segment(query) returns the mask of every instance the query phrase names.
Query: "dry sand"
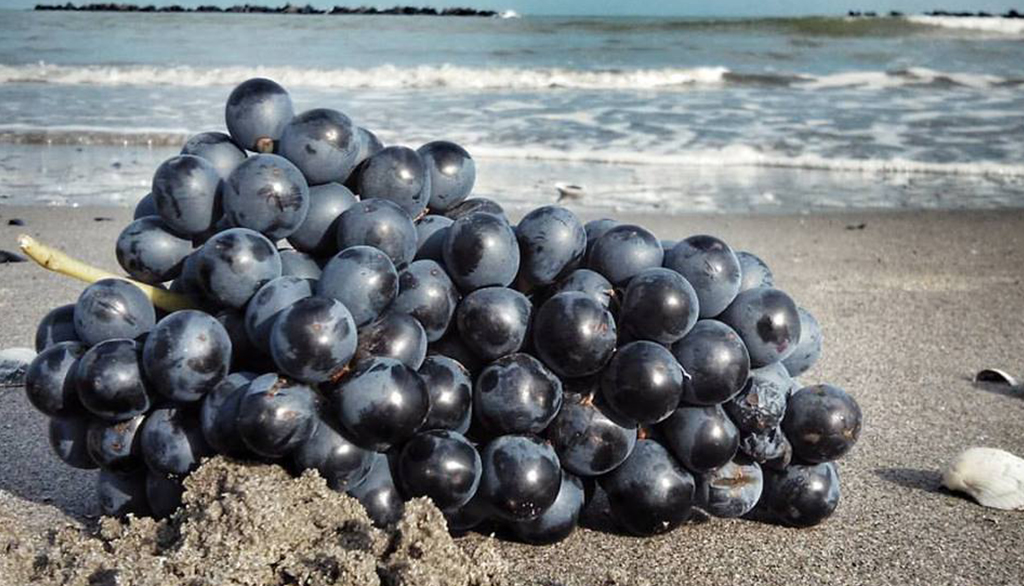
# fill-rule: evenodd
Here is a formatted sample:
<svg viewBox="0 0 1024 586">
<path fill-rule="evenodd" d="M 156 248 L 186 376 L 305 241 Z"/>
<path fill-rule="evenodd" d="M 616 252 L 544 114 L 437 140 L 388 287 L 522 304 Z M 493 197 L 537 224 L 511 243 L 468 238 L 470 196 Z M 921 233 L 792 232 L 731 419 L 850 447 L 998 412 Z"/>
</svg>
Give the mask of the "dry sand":
<svg viewBox="0 0 1024 586">
<path fill-rule="evenodd" d="M 843 493 L 838 513 L 817 529 L 794 530 L 739 520 L 693 523 L 661 537 L 640 539 L 617 534 L 604 511 L 590 511 L 585 527 L 560 545 L 543 548 L 503 542 L 497 548 L 509 566 L 508 581 L 514 584 L 948 584 L 1021 584 L 1024 580 L 1024 513 L 993 511 L 940 491 L 938 470 L 965 446 L 987 445 L 1024 455 L 1024 396 L 973 387 L 969 378 L 978 369 L 995 365 L 1019 374 L 1024 368 L 1024 213 L 1014 210 L 998 212 L 904 212 L 831 214 L 811 216 L 737 216 L 629 217 L 668 239 L 709 232 L 765 258 L 776 272 L 777 283 L 817 316 L 826 335 L 824 358 L 803 380 L 808 383 L 826 381 L 843 387 L 856 396 L 866 417 L 860 444 L 840 465 Z M 0 522 L 39 531 L 94 514 L 92 474 L 69 469 L 49 454 L 43 417 L 32 410 L 20 391 L 4 391 L 0 435 Z M 14 249 L 16 235 L 24 231 L 99 265 L 115 269 L 113 242 L 131 212 L 112 209 L 75 210 L 5 207 L 0 207 L 0 249 Z M 82 285 L 25 264 L 0 265 L 0 348 L 31 345 L 36 322 L 53 306 L 74 301 Z M 486 539 L 475 534 L 459 541 L 463 549 L 479 547 Z M 25 219 L 25 228 L 5 226 L 12 216 Z M 114 222 L 94 223 L 94 216 L 111 216 Z M 0 555 L 11 556 L 0 537 Z"/>
</svg>

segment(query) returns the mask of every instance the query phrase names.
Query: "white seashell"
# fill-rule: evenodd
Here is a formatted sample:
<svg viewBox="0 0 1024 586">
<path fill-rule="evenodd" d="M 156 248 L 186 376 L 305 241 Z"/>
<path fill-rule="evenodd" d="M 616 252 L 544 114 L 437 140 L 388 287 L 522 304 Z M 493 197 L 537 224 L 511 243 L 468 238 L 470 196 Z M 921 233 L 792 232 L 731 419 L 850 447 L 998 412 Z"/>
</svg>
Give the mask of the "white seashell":
<svg viewBox="0 0 1024 586">
<path fill-rule="evenodd" d="M 558 202 L 568 199 L 581 199 L 584 194 L 584 188 L 578 185 L 569 184 L 562 182 L 556 182 L 554 185 L 559 194 Z"/>
<path fill-rule="evenodd" d="M 967 493 L 983 506 L 1007 510 L 1024 510 L 1024 459 L 1000 449 L 980 447 L 974 447 L 966 450 L 958 455 L 943 474 L 943 485 L 950 490 Z"/>
</svg>

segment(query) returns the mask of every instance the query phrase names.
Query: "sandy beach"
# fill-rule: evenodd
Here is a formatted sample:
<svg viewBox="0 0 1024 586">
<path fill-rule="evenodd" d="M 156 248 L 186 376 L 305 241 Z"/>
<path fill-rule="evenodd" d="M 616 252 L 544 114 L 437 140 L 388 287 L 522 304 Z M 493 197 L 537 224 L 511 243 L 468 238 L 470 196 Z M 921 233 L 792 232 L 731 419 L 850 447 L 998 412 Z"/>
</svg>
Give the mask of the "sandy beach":
<svg viewBox="0 0 1024 586">
<path fill-rule="evenodd" d="M 1024 395 L 974 387 L 969 378 L 981 367 L 1000 367 L 1019 374 L 1024 368 L 1024 298 L 1021 294 L 1024 262 L 1024 215 L 1018 212 L 915 212 L 772 215 L 617 216 L 650 227 L 663 239 L 708 232 L 763 257 L 775 271 L 777 284 L 816 315 L 825 332 L 825 355 L 802 380 L 806 384 L 830 381 L 855 395 L 865 414 L 864 432 L 854 451 L 841 462 L 842 499 L 837 514 L 816 529 L 794 530 L 746 521 L 699 520 L 661 537 L 641 539 L 620 535 L 600 507 L 587 512 L 585 526 L 560 545 L 542 548 L 504 542 L 498 547 L 510 564 L 509 581 L 518 584 L 986 584 L 1018 584 L 1024 573 L 1024 524 L 1021 513 L 993 511 L 939 490 L 939 471 L 960 449 L 981 444 L 1024 454 Z M 0 511 L 38 531 L 62 521 L 95 519 L 92 473 L 72 470 L 50 455 L 43 416 L 31 409 L 20 389 L 6 389 L 0 439 Z M 4 206 L 0 208 L 0 249 L 16 250 L 15 236 L 25 232 L 102 267 L 117 270 L 113 247 L 119 229 L 130 221 L 130 210 L 118 208 L 57 208 Z M 25 263 L 0 265 L 0 348 L 32 345 L 36 323 L 52 307 L 74 301 L 82 285 Z M 25 227 L 7 226 L 11 218 L 23 219 Z"/>
</svg>

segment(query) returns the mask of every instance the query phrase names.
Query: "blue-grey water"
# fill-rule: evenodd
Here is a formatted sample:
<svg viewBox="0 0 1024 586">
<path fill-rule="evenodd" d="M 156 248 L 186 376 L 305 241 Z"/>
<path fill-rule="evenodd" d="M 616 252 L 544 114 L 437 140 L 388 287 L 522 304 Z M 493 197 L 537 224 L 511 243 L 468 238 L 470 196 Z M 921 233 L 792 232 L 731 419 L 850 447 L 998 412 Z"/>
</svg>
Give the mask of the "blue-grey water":
<svg viewBox="0 0 1024 586">
<path fill-rule="evenodd" d="M 763 19 L 569 18 L 527 16 L 519 19 L 353 16 L 86 13 L 2 11 L 0 15 L 0 199 L 54 204 L 129 203 L 145 194 L 154 168 L 178 149 L 190 133 L 224 129 L 223 104 L 233 85 L 255 75 L 273 78 L 289 90 L 298 109 L 336 107 L 389 142 L 415 146 L 439 137 L 461 143 L 478 159 L 478 192 L 518 206 L 552 201 L 556 181 L 581 184 L 587 193 L 582 205 L 630 210 L 701 211 L 890 208 L 1022 207 L 1024 196 L 1024 25 L 1009 20 L 793 18 Z"/>
</svg>

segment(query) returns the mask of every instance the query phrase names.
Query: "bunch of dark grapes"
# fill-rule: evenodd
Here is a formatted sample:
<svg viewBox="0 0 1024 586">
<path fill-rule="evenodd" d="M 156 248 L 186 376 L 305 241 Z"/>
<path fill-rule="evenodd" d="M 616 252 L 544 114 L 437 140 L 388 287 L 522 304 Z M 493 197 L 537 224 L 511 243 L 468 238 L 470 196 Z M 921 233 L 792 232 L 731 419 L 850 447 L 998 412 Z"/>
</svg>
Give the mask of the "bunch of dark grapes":
<svg viewBox="0 0 1024 586">
<path fill-rule="evenodd" d="M 469 197 L 476 176 L 473 158 L 458 144 L 438 140 L 419 147 L 387 146 L 336 109 L 315 109 L 295 115 L 288 92 L 272 81 L 254 78 L 233 89 L 225 109 L 228 133 L 202 132 L 156 170 L 151 189 L 116 242 L 117 259 L 131 278 L 187 295 L 195 308 L 166 314 L 128 280 L 107 279 L 88 286 L 75 304 L 54 309 L 40 324 L 26 387 L 30 402 L 50 418 L 50 440 L 57 455 L 70 466 L 99 469 L 97 491 L 104 514 L 168 515 L 180 504 L 183 479 L 210 455 L 277 463 L 295 473 L 316 468 L 331 487 L 360 499 L 377 525 L 397 521 L 407 499 L 427 495 L 445 513 L 454 532 L 486 524 L 527 543 L 552 543 L 569 536 L 598 487 L 606 494 L 612 516 L 627 530 L 640 536 L 666 532 L 686 521 L 696 507 L 721 518 L 751 515 L 794 526 L 816 525 L 834 512 L 840 497 L 836 464 L 860 436 L 861 413 L 856 402 L 838 387 L 795 382 L 820 355 L 822 336 L 816 320 L 775 285 L 764 261 L 706 234 L 666 243 L 641 226 L 600 219 L 584 225 L 570 210 L 552 205 L 534 209 L 513 226 L 496 201 Z"/>
</svg>

